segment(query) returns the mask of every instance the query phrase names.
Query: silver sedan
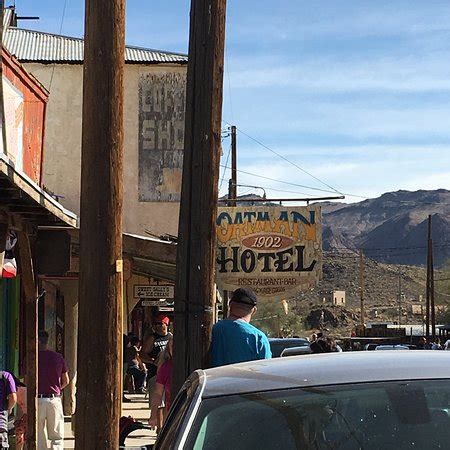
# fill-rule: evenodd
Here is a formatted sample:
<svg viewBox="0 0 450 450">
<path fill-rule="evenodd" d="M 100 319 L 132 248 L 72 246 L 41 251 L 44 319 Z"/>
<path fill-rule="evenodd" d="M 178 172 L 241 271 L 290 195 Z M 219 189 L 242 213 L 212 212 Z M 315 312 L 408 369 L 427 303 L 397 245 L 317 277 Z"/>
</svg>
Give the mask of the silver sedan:
<svg viewBox="0 0 450 450">
<path fill-rule="evenodd" d="M 334 353 L 265 360 L 194 372 L 185 384 L 175 400 L 167 421 L 153 447 L 156 450 L 177 449 L 210 450 L 258 450 L 269 449 L 322 450 L 446 449 L 450 448 L 450 353 L 427 351 L 385 351 L 369 352 Z"/>
</svg>

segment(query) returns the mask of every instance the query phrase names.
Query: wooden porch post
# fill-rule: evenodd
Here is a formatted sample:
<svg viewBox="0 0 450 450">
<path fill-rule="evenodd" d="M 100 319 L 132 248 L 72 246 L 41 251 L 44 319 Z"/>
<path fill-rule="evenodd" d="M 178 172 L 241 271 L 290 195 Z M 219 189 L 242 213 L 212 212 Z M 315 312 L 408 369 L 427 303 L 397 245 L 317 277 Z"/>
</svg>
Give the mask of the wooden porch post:
<svg viewBox="0 0 450 450">
<path fill-rule="evenodd" d="M 38 371 L 37 332 L 38 325 L 37 304 L 37 289 L 35 280 L 31 250 L 29 237 L 26 231 L 22 230 L 17 232 L 20 258 L 20 272 L 25 300 L 25 322 L 26 374 L 27 396 L 27 434 L 26 441 L 28 450 L 37 450 L 37 393 Z"/>
</svg>

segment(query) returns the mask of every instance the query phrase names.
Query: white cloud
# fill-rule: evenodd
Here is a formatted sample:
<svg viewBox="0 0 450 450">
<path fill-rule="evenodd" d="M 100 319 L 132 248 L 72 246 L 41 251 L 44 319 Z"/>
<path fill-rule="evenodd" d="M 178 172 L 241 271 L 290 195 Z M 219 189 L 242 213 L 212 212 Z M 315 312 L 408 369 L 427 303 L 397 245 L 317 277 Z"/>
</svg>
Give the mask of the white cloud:
<svg viewBox="0 0 450 450">
<path fill-rule="evenodd" d="M 259 89 L 272 87 L 291 88 L 301 90 L 308 94 L 371 91 L 420 92 L 450 91 L 450 51 L 424 55 L 396 57 L 381 57 L 377 59 L 367 56 L 354 58 L 318 57 L 306 59 L 299 63 L 289 63 L 277 57 L 238 58 L 230 61 L 230 76 L 232 89 L 249 88 Z"/>
</svg>

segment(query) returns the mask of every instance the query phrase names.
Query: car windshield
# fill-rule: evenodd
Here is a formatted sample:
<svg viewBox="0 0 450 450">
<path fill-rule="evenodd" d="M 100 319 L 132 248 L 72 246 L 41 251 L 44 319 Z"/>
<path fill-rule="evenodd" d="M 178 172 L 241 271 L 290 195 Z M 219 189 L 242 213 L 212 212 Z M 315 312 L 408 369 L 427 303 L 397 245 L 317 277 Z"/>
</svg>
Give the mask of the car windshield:
<svg viewBox="0 0 450 450">
<path fill-rule="evenodd" d="M 272 355 L 274 357 L 279 357 L 284 349 L 287 348 L 306 346 L 310 343 L 305 339 L 295 339 L 290 340 L 286 339 L 286 340 L 281 339 L 279 340 L 271 340 L 269 341 L 271 349 Z"/>
<path fill-rule="evenodd" d="M 189 435 L 186 448 L 197 450 L 207 449 L 224 450 L 299 449 L 306 450 L 338 449 L 342 450 L 417 449 L 440 449 L 449 448 L 450 436 L 450 380 L 424 380 L 426 381 L 373 383 L 294 389 L 227 396 L 205 399 L 202 403 Z"/>
</svg>

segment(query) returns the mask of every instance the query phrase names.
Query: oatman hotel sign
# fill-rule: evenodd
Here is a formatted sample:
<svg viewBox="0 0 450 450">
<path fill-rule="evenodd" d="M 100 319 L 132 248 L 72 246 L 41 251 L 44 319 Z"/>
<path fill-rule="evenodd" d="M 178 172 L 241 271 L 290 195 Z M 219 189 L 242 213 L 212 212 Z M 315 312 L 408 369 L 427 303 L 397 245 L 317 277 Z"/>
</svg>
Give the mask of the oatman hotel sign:
<svg viewBox="0 0 450 450">
<path fill-rule="evenodd" d="M 216 223 L 217 239 L 216 270 L 217 282 L 220 289 L 231 291 L 239 287 L 249 287 L 255 291 L 260 298 L 282 299 L 292 297 L 299 293 L 312 288 L 318 283 L 322 272 L 322 241 L 321 210 L 319 206 L 297 207 L 259 207 L 227 207 L 219 208 Z"/>
</svg>

